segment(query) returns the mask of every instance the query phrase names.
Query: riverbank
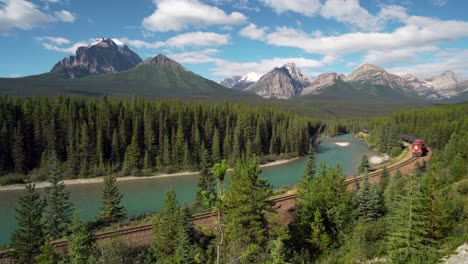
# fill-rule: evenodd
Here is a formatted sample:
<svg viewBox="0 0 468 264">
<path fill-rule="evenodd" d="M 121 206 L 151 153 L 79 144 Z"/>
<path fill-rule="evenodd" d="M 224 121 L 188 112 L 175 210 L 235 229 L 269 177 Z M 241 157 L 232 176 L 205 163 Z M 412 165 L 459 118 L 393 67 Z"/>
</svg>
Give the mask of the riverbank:
<svg viewBox="0 0 468 264">
<path fill-rule="evenodd" d="M 130 176 L 116 177 L 117 182 L 124 181 L 128 181 L 150 179 L 159 178 L 174 177 L 191 176 L 196 175 L 200 172 L 176 172 L 178 173 L 162 174 L 146 176 Z M 96 183 L 100 183 L 104 181 L 104 177 L 97 177 L 93 178 L 86 178 L 65 180 L 62 182 L 66 185 L 91 184 Z M 258 166 L 261 168 L 276 166 L 288 163 L 299 159 L 299 157 L 289 159 L 283 159 L 275 161 L 260 165 Z M 26 184 L 14 184 L 12 185 L 0 186 L 0 191 L 21 190 L 25 188 Z M 47 187 L 51 184 L 43 180 L 42 182 L 34 182 L 36 188 L 43 188 Z M 232 171 L 234 169 L 228 169 L 228 171 Z"/>
</svg>

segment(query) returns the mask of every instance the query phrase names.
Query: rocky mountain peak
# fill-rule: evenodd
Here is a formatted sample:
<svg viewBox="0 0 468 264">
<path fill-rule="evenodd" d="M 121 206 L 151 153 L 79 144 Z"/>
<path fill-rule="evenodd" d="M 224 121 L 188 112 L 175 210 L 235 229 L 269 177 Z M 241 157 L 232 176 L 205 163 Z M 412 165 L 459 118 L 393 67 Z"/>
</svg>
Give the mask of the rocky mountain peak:
<svg viewBox="0 0 468 264">
<path fill-rule="evenodd" d="M 326 88 L 336 83 L 337 80 L 341 80 L 342 76 L 336 73 L 325 73 L 317 76 L 308 87 L 304 88 L 301 94 L 301 95 L 316 94 L 320 93 L 321 92 Z"/>
<path fill-rule="evenodd" d="M 238 90 L 243 90 L 257 81 L 261 78 L 261 75 L 254 72 L 250 72 L 239 76 L 235 76 L 228 78 L 227 78 L 220 82 L 220 84 L 228 88 L 230 88 Z"/>
<path fill-rule="evenodd" d="M 301 72 L 299 68 L 293 63 L 288 63 L 281 67 L 277 67 L 265 75 L 260 78 L 259 80 L 248 87 L 244 90 L 253 92 L 263 97 L 268 98 L 273 97 L 282 99 L 286 99 L 301 93 L 304 87 L 306 87 L 310 84 L 310 80 L 304 77 Z"/>
<path fill-rule="evenodd" d="M 78 48 L 74 56 L 67 57 L 56 63 L 50 72 L 55 72 L 65 78 L 78 78 L 89 75 L 96 75 L 127 70 L 134 67 L 142 61 L 140 57 L 126 46 L 119 42 L 120 45 L 116 44 L 111 38 L 103 38 L 87 46 L 82 46 Z"/>
</svg>

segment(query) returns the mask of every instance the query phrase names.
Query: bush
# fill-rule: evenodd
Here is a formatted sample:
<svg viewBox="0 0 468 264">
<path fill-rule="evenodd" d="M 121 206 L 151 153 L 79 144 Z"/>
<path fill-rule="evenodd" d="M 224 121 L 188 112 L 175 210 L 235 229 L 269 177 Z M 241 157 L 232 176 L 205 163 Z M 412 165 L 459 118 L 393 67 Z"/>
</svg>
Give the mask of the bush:
<svg viewBox="0 0 468 264">
<path fill-rule="evenodd" d="M 395 157 L 399 155 L 402 151 L 402 148 L 400 147 L 393 147 L 390 152 L 390 156 Z"/>
<path fill-rule="evenodd" d="M 461 195 L 463 196 L 468 194 L 468 181 L 462 181 L 457 188 L 457 190 L 460 194 Z"/>
<path fill-rule="evenodd" d="M 23 184 L 27 182 L 28 181 L 24 178 L 26 177 L 25 175 L 17 174 L 6 174 L 8 175 L 0 176 L 0 185 L 19 184 Z"/>
</svg>

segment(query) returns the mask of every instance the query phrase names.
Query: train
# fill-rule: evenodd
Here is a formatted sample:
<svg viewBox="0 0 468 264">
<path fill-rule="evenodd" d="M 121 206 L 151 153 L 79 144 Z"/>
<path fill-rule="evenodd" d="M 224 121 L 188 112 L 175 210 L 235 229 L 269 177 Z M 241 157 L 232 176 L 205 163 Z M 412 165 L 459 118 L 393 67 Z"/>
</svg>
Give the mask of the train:
<svg viewBox="0 0 468 264">
<path fill-rule="evenodd" d="M 418 157 L 426 155 L 427 149 L 425 145 L 424 139 L 413 137 L 415 136 L 407 135 L 400 135 L 401 139 L 406 142 L 411 143 L 411 151 L 413 156 L 417 156 Z"/>
</svg>

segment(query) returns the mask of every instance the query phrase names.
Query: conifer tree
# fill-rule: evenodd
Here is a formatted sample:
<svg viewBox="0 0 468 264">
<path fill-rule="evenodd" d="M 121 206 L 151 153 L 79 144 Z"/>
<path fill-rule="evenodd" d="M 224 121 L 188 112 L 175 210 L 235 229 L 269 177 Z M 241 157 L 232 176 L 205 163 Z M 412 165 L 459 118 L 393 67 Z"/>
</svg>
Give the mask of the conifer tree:
<svg viewBox="0 0 468 264">
<path fill-rule="evenodd" d="M 220 139 L 219 130 L 217 129 L 215 129 L 213 137 L 212 154 L 212 161 L 215 163 L 219 162 L 221 159 L 222 158 L 221 153 Z"/>
<path fill-rule="evenodd" d="M 236 164 L 232 173 L 230 190 L 226 194 L 224 202 L 225 210 L 224 214 L 226 226 L 226 238 L 228 242 L 237 241 L 241 245 L 243 253 L 248 252 L 248 247 L 256 246 L 260 247 L 264 246 L 267 241 L 267 221 L 265 217 L 265 212 L 273 212 L 272 204 L 269 198 L 272 194 L 272 187 L 265 179 L 259 178 L 260 171 L 255 157 L 242 157 Z"/>
<path fill-rule="evenodd" d="M 380 182 L 382 186 L 382 189 L 385 189 L 388 183 L 389 177 L 390 175 L 388 171 L 387 166 L 384 166 L 381 172 L 380 177 Z"/>
<path fill-rule="evenodd" d="M 367 222 L 377 220 L 381 215 L 380 198 L 376 188 L 373 186 L 378 186 L 375 184 L 371 187 L 369 181 L 369 177 L 367 173 L 365 173 L 364 178 L 364 182 L 362 188 L 359 189 L 358 196 L 358 212 L 359 216 L 363 221 Z"/>
<path fill-rule="evenodd" d="M 92 241 L 91 236 L 85 224 L 81 222 L 79 215 L 75 214 L 73 218 L 72 223 L 70 230 L 71 233 L 68 239 L 68 252 L 69 260 L 71 264 L 89 264 L 89 259 L 92 254 Z"/>
<path fill-rule="evenodd" d="M 62 183 L 63 177 L 60 167 L 59 161 L 54 153 L 52 153 L 49 163 L 48 181 L 50 182 L 51 186 L 45 189 L 46 197 L 46 205 L 44 214 L 45 224 L 44 224 L 46 233 L 53 239 L 61 238 L 66 232 L 71 222 L 72 212 L 72 205 L 70 201 L 70 193 L 65 190 L 65 186 L 63 182 Z"/>
<path fill-rule="evenodd" d="M 40 246 L 40 254 L 35 257 L 36 263 L 39 264 L 57 264 L 58 262 L 58 257 L 57 253 L 54 252 L 54 247 L 51 242 L 51 238 L 50 236 L 46 236 L 45 240 L 43 245 Z"/>
<path fill-rule="evenodd" d="M 134 173 L 139 174 L 140 168 L 141 170 L 140 155 L 140 150 L 138 144 L 138 140 L 136 132 L 132 137 L 132 139 L 131 143 L 127 148 L 125 154 L 123 166 L 123 171 L 124 175 L 128 175 L 132 173 Z"/>
<path fill-rule="evenodd" d="M 370 166 L 369 162 L 368 157 L 367 155 L 364 155 L 363 154 L 361 163 L 358 168 L 358 173 L 360 174 L 370 170 Z"/>
<path fill-rule="evenodd" d="M 114 129 L 112 134 L 111 151 L 111 160 L 115 167 L 116 166 L 121 162 L 120 154 L 119 139 L 117 129 Z"/>
<path fill-rule="evenodd" d="M 312 246 L 312 247 L 316 249 L 316 252 L 320 253 L 326 250 L 329 245 L 330 245 L 331 241 L 329 236 L 326 232 L 326 229 L 324 223 L 323 224 L 323 219 L 319 210 L 314 211 L 314 217 L 312 222 L 310 224 L 311 232 L 311 236 L 308 241 Z"/>
<path fill-rule="evenodd" d="M 308 155 L 308 159 L 305 172 L 305 176 L 310 177 L 308 178 L 313 178 L 316 172 L 315 165 L 315 156 L 313 143 L 309 145 Z"/>
<path fill-rule="evenodd" d="M 270 263 L 269 261 L 265 264 L 289 264 L 286 260 L 285 253 L 285 249 L 284 244 L 281 238 L 276 238 L 278 239 L 273 240 L 271 244 L 272 247 L 271 252 L 271 256 L 272 260 Z"/>
<path fill-rule="evenodd" d="M 43 228 L 41 221 L 43 212 L 44 204 L 42 199 L 35 189 L 35 185 L 28 184 L 24 193 L 19 198 L 19 208 L 16 209 L 16 219 L 17 223 L 16 228 L 12 235 L 10 245 L 13 250 L 12 254 L 13 258 L 19 263 L 34 263 L 34 258 L 44 241 Z"/>
<path fill-rule="evenodd" d="M 449 164 L 449 166 L 451 182 L 455 182 L 467 176 L 468 174 L 467 168 L 468 168 L 466 160 L 462 156 L 461 152 L 458 152 Z"/>
<path fill-rule="evenodd" d="M 104 185 L 102 189 L 102 194 L 101 203 L 98 214 L 97 219 L 101 221 L 108 222 L 118 221 L 126 216 L 126 210 L 121 204 L 122 194 L 120 194 L 118 189 L 115 183 L 116 179 L 111 175 L 109 175 L 104 178 Z"/>
<path fill-rule="evenodd" d="M 429 229 L 426 204 L 427 202 L 422 194 L 419 184 L 416 179 L 412 178 L 405 186 L 405 191 L 403 195 L 397 196 L 395 206 L 391 207 L 389 218 L 390 223 L 387 242 L 388 244 L 390 258 L 395 262 L 400 263 L 424 263 L 428 262 L 426 252 L 430 245 L 428 238 Z"/>
<path fill-rule="evenodd" d="M 27 172 L 26 171 L 26 155 L 24 135 L 23 127 L 22 123 L 18 121 L 18 125 L 14 131 L 13 140 L 13 149 L 12 149 L 14 165 L 16 172 L 21 173 Z"/>
<path fill-rule="evenodd" d="M 175 193 L 171 188 L 166 194 L 161 211 L 162 212 L 155 216 L 153 227 L 153 235 L 154 239 L 151 245 L 152 252 L 159 263 L 167 263 L 174 257 L 178 244 L 178 238 L 181 226 L 183 224 L 183 215 L 177 200 Z"/>
<path fill-rule="evenodd" d="M 83 123 L 81 130 L 80 151 L 80 156 L 81 160 L 80 167 L 80 176 L 83 177 L 87 177 L 89 172 L 90 162 L 91 162 L 90 157 L 90 141 L 88 131 L 88 127 L 86 123 Z"/>
<path fill-rule="evenodd" d="M 207 150 L 202 146 L 202 151 L 200 165 L 200 170 L 199 177 L 197 185 L 197 190 L 195 198 L 195 207 L 196 211 L 207 211 L 211 210 L 212 204 L 206 204 L 204 197 L 216 196 L 215 187 L 216 183 L 215 182 L 215 178 L 213 174 L 212 168 L 209 155 Z"/>
</svg>

